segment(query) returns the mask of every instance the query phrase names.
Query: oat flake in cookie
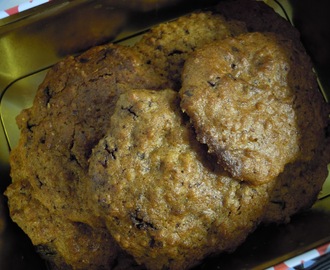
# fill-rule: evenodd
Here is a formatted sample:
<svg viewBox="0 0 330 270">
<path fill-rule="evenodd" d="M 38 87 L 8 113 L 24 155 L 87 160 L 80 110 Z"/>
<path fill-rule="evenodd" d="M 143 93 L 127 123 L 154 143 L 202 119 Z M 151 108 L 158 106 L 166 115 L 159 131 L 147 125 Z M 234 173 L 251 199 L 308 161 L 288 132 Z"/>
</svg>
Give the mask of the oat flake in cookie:
<svg viewBox="0 0 330 270">
<path fill-rule="evenodd" d="M 182 98 L 181 107 L 189 116 L 196 130 L 198 141 L 207 144 L 210 153 L 217 155 L 218 161 L 234 178 L 257 185 L 271 181 L 283 171 L 286 165 L 297 160 L 308 161 L 314 157 L 314 153 L 319 144 L 319 140 L 324 138 L 325 121 L 324 116 L 326 112 L 323 98 L 317 87 L 316 80 L 308 56 L 295 49 L 291 41 L 274 34 L 248 33 L 203 47 L 191 55 L 186 62 L 182 76 L 183 84 L 180 94 Z"/>
</svg>

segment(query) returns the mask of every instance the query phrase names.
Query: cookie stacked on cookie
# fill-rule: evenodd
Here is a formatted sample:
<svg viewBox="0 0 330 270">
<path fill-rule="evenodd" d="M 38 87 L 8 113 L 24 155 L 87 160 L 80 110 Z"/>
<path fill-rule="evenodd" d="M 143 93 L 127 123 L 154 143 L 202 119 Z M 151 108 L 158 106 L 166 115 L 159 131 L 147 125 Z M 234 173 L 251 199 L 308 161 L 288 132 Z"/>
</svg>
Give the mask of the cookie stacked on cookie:
<svg viewBox="0 0 330 270">
<path fill-rule="evenodd" d="M 326 149 L 328 143 L 324 130 L 327 125 L 328 107 L 318 89 L 310 60 L 298 40 L 298 32 L 287 22 L 261 3 L 252 3 L 238 16 L 230 16 L 232 8 L 241 5 L 240 0 L 217 6 L 213 11 L 197 12 L 154 27 L 131 47 L 109 44 L 93 48 L 79 56 L 67 58 L 52 68 L 39 88 L 33 106 L 23 111 L 17 119 L 21 132 L 19 144 L 11 153 L 11 174 L 13 182 L 6 191 L 13 220 L 26 232 L 42 254 L 59 269 L 124 269 L 145 268 L 152 269 L 187 269 L 197 264 L 207 256 L 232 251 L 262 222 L 287 222 L 291 215 L 313 204 L 326 177 L 329 158 Z M 246 19 L 255 17 L 256 12 L 277 22 L 270 27 L 259 28 Z M 288 36 L 278 35 L 279 29 L 288 29 Z"/>
</svg>

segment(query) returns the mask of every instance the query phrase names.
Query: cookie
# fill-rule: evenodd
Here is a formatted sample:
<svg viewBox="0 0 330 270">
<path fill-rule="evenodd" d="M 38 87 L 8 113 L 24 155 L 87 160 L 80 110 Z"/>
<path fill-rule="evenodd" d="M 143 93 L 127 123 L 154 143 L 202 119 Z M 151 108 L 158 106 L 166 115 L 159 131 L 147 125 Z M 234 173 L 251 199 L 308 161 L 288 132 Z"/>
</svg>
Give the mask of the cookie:
<svg viewBox="0 0 330 270">
<path fill-rule="evenodd" d="M 323 133 L 324 123 L 324 118 L 320 117 L 324 101 L 317 88 L 316 79 L 311 67 L 309 58 L 295 49 L 291 41 L 273 34 L 248 33 L 213 44 L 196 51 L 187 61 L 183 73 L 183 86 L 180 92 L 182 99 L 181 105 L 184 111 L 189 115 L 196 130 L 199 141 L 208 145 L 209 152 L 216 154 L 219 162 L 234 178 L 257 185 L 271 181 L 283 171 L 286 165 L 298 159 L 303 160 L 310 160 L 318 142 Z"/>
<path fill-rule="evenodd" d="M 117 103 L 115 111 L 111 119 L 111 126 L 107 134 L 94 149 L 90 161 L 89 171 L 91 182 L 90 192 L 94 199 L 96 212 L 104 218 L 109 230 L 120 246 L 133 256 L 140 263 L 145 265 L 149 269 L 186 269 L 196 264 L 206 256 L 235 249 L 259 223 L 271 189 L 271 184 L 254 187 L 230 177 L 207 152 L 205 147 L 196 140 L 196 136 L 189 122 L 180 110 L 178 94 L 173 90 L 154 91 L 140 90 L 132 90 L 121 95 Z"/>
</svg>

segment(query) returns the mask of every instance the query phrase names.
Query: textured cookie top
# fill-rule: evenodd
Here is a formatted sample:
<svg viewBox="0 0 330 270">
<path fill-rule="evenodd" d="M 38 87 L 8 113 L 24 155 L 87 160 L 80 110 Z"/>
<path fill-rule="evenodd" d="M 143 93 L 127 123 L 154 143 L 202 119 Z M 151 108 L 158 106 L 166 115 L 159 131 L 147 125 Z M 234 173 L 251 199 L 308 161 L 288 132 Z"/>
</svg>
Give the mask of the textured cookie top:
<svg viewBox="0 0 330 270">
<path fill-rule="evenodd" d="M 108 120 L 111 116 L 119 93 L 125 91 L 127 85 L 134 85 L 138 88 L 161 88 L 164 81 L 155 74 L 153 70 L 143 63 L 141 54 L 132 48 L 110 44 L 94 48 L 77 57 L 70 57 L 55 65 L 49 72 L 38 90 L 32 107 L 22 112 L 17 119 L 21 132 L 19 144 L 12 152 L 10 157 L 12 184 L 7 190 L 13 219 L 23 227 L 36 245 L 50 243 L 52 250 L 57 250 L 54 260 L 62 256 L 66 262 L 77 267 L 91 269 L 110 264 L 117 252 L 115 245 L 109 235 L 104 232 L 102 222 L 91 213 L 85 191 L 86 185 L 86 175 L 88 168 L 88 159 L 95 144 L 102 138 L 109 127 Z M 88 227 L 93 238 L 85 239 L 85 247 L 80 248 L 86 252 L 76 252 L 80 245 L 78 234 L 84 240 L 84 226 Z M 68 229 L 68 235 L 59 234 L 57 222 Z M 29 204 L 22 204 L 15 198 L 21 198 L 20 192 L 25 194 L 25 200 L 30 200 Z M 99 254 L 89 251 L 86 246 L 97 246 Z M 31 215 L 28 207 L 32 207 L 39 215 Z M 45 212 L 52 216 L 52 219 L 45 219 Z M 36 206 L 35 200 L 41 206 Z"/>
<path fill-rule="evenodd" d="M 170 87 L 176 90 L 180 87 L 181 81 L 181 73 L 184 62 L 188 55 L 198 47 L 216 40 L 221 40 L 227 37 L 238 35 L 247 31 L 244 23 L 232 20 L 228 21 L 218 14 L 210 12 L 194 12 L 194 13 L 184 16 L 172 21 L 158 25 L 149 30 L 135 46 L 146 56 L 146 60 L 150 65 L 154 67 L 157 72 L 169 80 L 171 84 Z"/>
<path fill-rule="evenodd" d="M 106 135 L 94 149 L 91 158 L 89 171 L 92 183 L 91 194 L 94 198 L 97 211 L 105 218 L 109 230 L 121 246 L 135 257 L 138 262 L 143 262 L 149 269 L 184 269 L 195 264 L 207 254 L 230 250 L 239 244 L 260 220 L 260 216 L 268 198 L 268 184 L 255 188 L 233 179 L 213 161 L 203 145 L 198 142 L 189 123 L 180 110 L 178 95 L 172 90 L 167 90 L 155 92 L 139 90 L 132 90 L 120 96 L 114 114 L 111 119 L 111 127 Z"/>
<path fill-rule="evenodd" d="M 318 138 L 324 124 L 323 119 L 319 117 L 322 100 L 317 88 L 309 60 L 306 55 L 299 53 L 295 49 L 290 41 L 272 34 L 248 33 L 206 46 L 198 50 L 187 60 L 183 73 L 183 86 L 180 92 L 182 99 L 181 105 L 184 111 L 189 115 L 196 130 L 199 141 L 208 145 L 209 152 L 217 154 L 219 163 L 236 178 L 255 184 L 265 183 L 271 180 L 284 170 L 285 165 L 297 159 L 309 160 L 316 146 Z M 314 131 L 309 132 L 310 138 L 304 135 L 307 128 Z"/>
<path fill-rule="evenodd" d="M 54 203 L 54 199 L 58 196 L 62 202 L 57 207 L 65 209 L 66 199 L 72 199 L 70 194 L 71 190 L 77 190 L 75 179 L 81 177 L 87 168 L 87 160 L 94 146 L 104 134 L 107 129 L 107 119 L 111 116 L 118 92 L 125 91 L 125 85 L 133 85 L 137 88 L 141 87 L 146 88 L 150 87 L 154 88 L 161 87 L 161 82 L 157 80 L 157 75 L 150 69 L 144 67 L 141 55 L 131 48 L 115 45 L 108 45 L 94 48 L 76 58 L 71 57 L 53 67 L 38 90 L 32 107 L 24 111 L 18 116 L 17 120 L 21 130 L 21 136 L 18 148 L 11 154 L 12 176 L 16 180 L 15 174 L 26 169 L 32 184 L 44 199 L 49 200 L 50 205 Z M 26 161 L 23 166 L 15 169 L 21 159 Z M 46 196 L 47 192 L 53 196 Z M 41 159 L 47 166 L 42 164 Z"/>
</svg>

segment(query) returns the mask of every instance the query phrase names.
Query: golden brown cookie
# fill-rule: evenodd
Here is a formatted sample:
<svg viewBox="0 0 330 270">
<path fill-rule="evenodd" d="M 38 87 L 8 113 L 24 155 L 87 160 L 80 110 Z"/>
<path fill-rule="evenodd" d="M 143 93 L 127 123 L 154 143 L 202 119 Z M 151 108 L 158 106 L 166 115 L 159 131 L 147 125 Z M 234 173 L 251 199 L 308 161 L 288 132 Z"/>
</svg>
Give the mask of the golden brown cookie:
<svg viewBox="0 0 330 270">
<path fill-rule="evenodd" d="M 196 136 L 188 121 L 180 110 L 178 94 L 172 90 L 157 91 L 139 90 L 132 90 L 121 95 L 117 103 L 115 111 L 111 119 L 111 126 L 107 134 L 94 149 L 90 161 L 89 173 L 91 180 L 90 196 L 94 198 L 96 211 L 105 219 L 110 232 L 122 248 L 134 256 L 137 262 L 144 264 L 150 269 L 186 269 L 194 265 L 206 256 L 235 249 L 258 224 L 269 196 L 271 185 L 252 186 L 232 178 L 221 168 L 207 152 L 204 146 L 196 141 Z"/>
<path fill-rule="evenodd" d="M 138 88 L 161 88 L 164 81 L 160 78 L 147 66 L 143 64 L 142 56 L 132 48 L 109 44 L 104 46 L 96 47 L 77 57 L 70 57 L 55 65 L 49 72 L 38 90 L 32 107 L 22 112 L 17 119 L 21 132 L 19 144 L 12 152 L 10 157 L 11 173 L 13 184 L 9 186 L 7 193 L 12 218 L 26 232 L 35 245 L 42 245 L 44 251 L 49 248 L 52 252 L 46 252 L 54 262 L 63 262 L 77 269 L 90 269 L 109 268 L 117 253 L 116 245 L 111 238 L 104 230 L 104 222 L 91 213 L 85 189 L 88 166 L 87 161 L 95 144 L 104 136 L 118 93 L 125 90 L 126 85 L 134 85 Z M 85 246 L 80 251 L 81 240 Z M 60 227 L 68 233 L 60 233 Z M 22 203 L 16 198 L 22 198 Z"/>
<path fill-rule="evenodd" d="M 287 164 L 299 160 L 311 160 L 318 145 L 318 139 L 324 137 L 324 101 L 317 87 L 316 80 L 309 58 L 295 48 L 291 41 L 273 34 L 248 33 L 213 44 L 196 51 L 187 61 L 183 73 L 183 86 L 180 92 L 182 99 L 181 105 L 184 111 L 190 116 L 197 133 L 198 140 L 208 145 L 209 152 L 217 154 L 219 163 L 235 178 L 252 183 L 256 185 L 271 181 L 282 172 Z"/>
</svg>

